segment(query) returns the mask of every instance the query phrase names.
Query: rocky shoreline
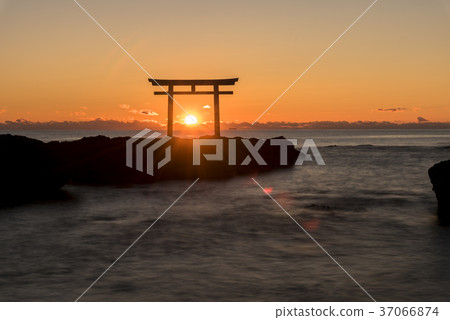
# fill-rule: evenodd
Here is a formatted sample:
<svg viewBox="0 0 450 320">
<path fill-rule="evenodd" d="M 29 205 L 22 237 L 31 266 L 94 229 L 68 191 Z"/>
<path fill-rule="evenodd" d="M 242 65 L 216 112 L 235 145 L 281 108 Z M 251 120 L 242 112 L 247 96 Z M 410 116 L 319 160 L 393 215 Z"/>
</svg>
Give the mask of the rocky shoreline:
<svg viewBox="0 0 450 320">
<path fill-rule="evenodd" d="M 0 136 L 0 169 L 1 177 L 0 186 L 1 198 L 3 202 L 13 200 L 22 200 L 30 197 L 37 198 L 47 195 L 60 189 L 67 184 L 98 185 L 126 185 L 150 183 L 163 180 L 180 179 L 225 179 L 240 175 L 246 175 L 289 167 L 294 165 L 299 153 L 293 146 L 288 146 L 287 159 L 287 165 L 280 165 L 280 146 L 272 146 L 267 139 L 258 151 L 268 165 L 260 165 L 253 161 L 245 166 L 228 164 L 228 145 L 231 139 L 222 137 L 224 148 L 223 161 L 202 161 L 201 165 L 193 165 L 193 139 L 172 138 L 168 143 L 171 148 L 171 161 L 159 170 L 152 176 L 126 166 L 126 143 L 129 137 L 110 138 L 103 136 L 89 137 L 74 141 L 68 141 L 62 142 L 54 141 L 46 143 L 35 139 L 7 134 Z M 236 145 L 236 163 L 241 163 L 248 155 L 248 151 L 244 145 L 242 138 L 234 138 Z M 155 150 L 154 159 L 157 161 L 165 156 L 165 147 Z M 202 153 L 215 153 L 214 146 L 202 146 Z M 253 145 L 258 139 L 250 139 Z M 213 137 L 201 137 L 207 139 Z M 155 139 L 154 143 L 160 139 Z"/>
</svg>

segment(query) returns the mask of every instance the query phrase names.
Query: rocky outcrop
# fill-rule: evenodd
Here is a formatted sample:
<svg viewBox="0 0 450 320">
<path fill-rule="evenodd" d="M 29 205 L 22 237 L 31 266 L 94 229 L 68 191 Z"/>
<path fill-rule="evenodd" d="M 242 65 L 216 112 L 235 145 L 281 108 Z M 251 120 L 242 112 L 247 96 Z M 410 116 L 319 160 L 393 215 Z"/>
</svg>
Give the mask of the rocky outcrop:
<svg viewBox="0 0 450 320">
<path fill-rule="evenodd" d="M 258 152 L 268 165 L 259 165 L 253 160 L 247 166 L 237 165 L 229 165 L 229 147 L 230 139 L 222 137 L 224 154 L 222 161 L 206 161 L 202 155 L 200 165 L 193 165 L 193 139 L 173 138 L 166 144 L 156 150 L 154 154 L 155 167 L 153 177 L 147 174 L 126 166 L 126 143 L 129 137 L 112 138 L 97 136 L 70 142 L 49 142 L 49 147 L 65 159 L 63 171 L 70 171 L 70 182 L 76 184 L 130 184 L 147 183 L 160 180 L 177 179 L 193 179 L 197 178 L 210 179 L 217 179 L 228 178 L 238 175 L 251 174 L 294 165 L 299 153 L 292 145 L 288 149 L 288 165 L 280 165 L 280 146 L 270 146 L 267 140 Z M 241 138 L 236 138 L 236 164 L 241 164 L 248 155 L 247 149 L 244 145 Z M 171 149 L 171 161 L 158 170 L 155 165 L 165 157 L 165 150 L 169 145 Z M 202 154 L 216 153 L 215 146 L 201 146 Z M 147 161 L 144 161 L 144 172 L 146 172 Z M 160 139 L 155 139 L 147 148 L 155 143 Z M 137 156 L 135 151 L 133 155 L 134 163 Z M 253 145 L 258 139 L 250 139 Z"/>
<path fill-rule="evenodd" d="M 450 160 L 446 160 L 436 164 L 428 170 L 429 177 L 433 186 L 433 191 L 435 192 L 438 204 L 438 215 L 441 222 L 446 224 L 450 224 Z"/>
<path fill-rule="evenodd" d="M 29 199 L 40 198 L 46 196 L 62 187 L 70 178 L 68 172 L 63 170 L 63 160 L 49 145 L 37 140 L 20 136 L 4 135 L 0 135 L 0 204 L 22 202 Z"/>
<path fill-rule="evenodd" d="M 280 164 L 280 146 L 271 146 L 267 139 L 258 151 L 268 165 L 259 165 L 253 159 L 247 166 L 240 165 L 249 154 L 242 138 L 236 138 L 236 165 L 229 165 L 229 155 L 230 139 L 222 138 L 224 152 L 222 161 L 206 161 L 202 155 L 200 165 L 193 165 L 193 139 L 173 138 L 162 147 L 154 151 L 155 164 L 165 157 L 165 150 L 169 145 L 171 149 L 171 161 L 160 169 L 155 171 L 153 176 L 144 173 L 146 168 L 142 172 L 126 166 L 126 143 L 129 137 L 110 138 L 102 136 L 84 138 L 79 140 L 67 142 L 54 142 L 44 143 L 40 141 L 20 136 L 0 135 L 0 172 L 1 176 L 0 185 L 1 198 L 15 197 L 19 198 L 31 195 L 37 196 L 59 189 L 66 183 L 96 185 L 112 184 L 116 185 L 148 183 L 160 180 L 175 179 L 193 179 L 198 177 L 206 179 L 219 179 L 265 171 L 294 165 L 299 153 L 292 145 L 288 147 L 287 165 Z M 215 153 L 215 146 L 201 146 L 202 153 Z M 257 143 L 257 139 L 250 139 L 253 145 Z M 160 140 L 156 139 L 145 148 Z"/>
</svg>

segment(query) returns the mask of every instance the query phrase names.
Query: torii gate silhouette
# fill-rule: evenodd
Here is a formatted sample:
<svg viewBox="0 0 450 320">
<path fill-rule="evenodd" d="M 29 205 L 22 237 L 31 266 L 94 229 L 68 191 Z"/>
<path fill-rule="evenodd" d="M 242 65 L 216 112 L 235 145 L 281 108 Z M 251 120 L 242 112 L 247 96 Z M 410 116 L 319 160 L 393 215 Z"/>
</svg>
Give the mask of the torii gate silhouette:
<svg viewBox="0 0 450 320">
<path fill-rule="evenodd" d="M 219 91 L 219 85 L 234 85 L 238 80 L 238 78 L 232 78 L 230 79 L 197 79 L 185 80 L 153 79 L 149 79 L 153 86 L 168 86 L 167 92 L 161 91 L 155 91 L 154 95 L 168 95 L 168 113 L 167 136 L 173 137 L 173 99 L 174 95 L 214 95 L 214 134 L 216 137 L 220 137 L 220 120 L 219 97 L 222 94 L 233 94 L 233 91 Z M 196 86 L 209 86 L 213 86 L 213 91 L 196 91 Z M 174 91 L 174 87 L 177 86 L 191 86 L 191 91 Z"/>
</svg>

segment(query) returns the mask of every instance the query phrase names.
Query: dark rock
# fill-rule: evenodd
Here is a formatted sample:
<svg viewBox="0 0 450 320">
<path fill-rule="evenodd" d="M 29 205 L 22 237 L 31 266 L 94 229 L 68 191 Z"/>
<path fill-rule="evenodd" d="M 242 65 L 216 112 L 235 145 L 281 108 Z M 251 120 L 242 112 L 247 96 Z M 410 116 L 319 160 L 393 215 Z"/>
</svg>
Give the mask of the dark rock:
<svg viewBox="0 0 450 320">
<path fill-rule="evenodd" d="M 438 204 L 438 216 L 441 222 L 446 224 L 450 224 L 450 160 L 446 160 L 436 164 L 428 170 L 429 177 L 433 186 L 433 191 L 435 192 Z"/>
<path fill-rule="evenodd" d="M 156 150 L 154 155 L 156 164 L 165 157 L 165 150 L 167 146 L 171 147 L 171 161 L 159 170 L 155 170 L 155 176 L 146 174 L 146 161 L 144 161 L 144 173 L 126 166 L 126 143 L 129 137 L 110 138 L 102 136 L 84 138 L 79 140 L 67 142 L 54 142 L 44 143 L 40 141 L 20 136 L 0 135 L 0 172 L 1 176 L 0 185 L 0 201 L 11 198 L 19 199 L 44 195 L 59 189 L 66 183 L 95 185 L 104 184 L 118 185 L 147 183 L 160 180 L 175 179 L 192 179 L 196 178 L 217 179 L 229 178 L 238 175 L 243 175 L 256 173 L 294 165 L 299 153 L 293 146 L 288 146 L 288 165 L 280 165 L 280 146 L 271 146 L 268 139 L 258 151 L 268 165 L 259 165 L 253 160 L 246 166 L 239 165 L 249 154 L 241 138 L 235 138 L 236 144 L 236 165 L 228 165 L 228 150 L 230 139 L 223 137 L 224 161 L 206 161 L 202 156 L 201 165 L 193 166 L 193 139 L 173 138 L 163 147 Z M 202 153 L 215 153 L 215 146 L 201 146 Z M 150 146 L 159 139 L 154 139 L 146 148 Z M 253 145 L 258 139 L 250 139 Z"/>
<path fill-rule="evenodd" d="M 193 139 L 173 138 L 164 146 L 156 150 L 154 156 L 155 164 L 164 158 L 166 147 L 171 146 L 171 161 L 160 169 L 155 169 L 154 177 L 126 166 L 126 143 L 129 137 L 111 138 L 96 136 L 70 142 L 52 142 L 48 144 L 65 159 L 64 171 L 69 170 L 72 184 L 134 184 L 154 182 L 159 180 L 178 179 L 193 179 L 197 178 L 210 179 L 222 179 L 240 175 L 251 174 L 294 165 L 299 153 L 292 145 L 288 150 L 288 166 L 280 166 L 280 154 L 278 146 L 270 146 L 268 139 L 259 151 L 262 157 L 268 165 L 259 165 L 253 160 L 246 166 L 229 166 L 228 162 L 229 138 L 223 138 L 223 161 L 207 161 L 202 157 L 200 166 L 193 165 Z M 236 163 L 240 164 L 247 157 L 248 153 L 241 138 L 236 138 Z M 202 153 L 215 153 L 215 146 L 201 146 Z M 146 148 L 156 143 L 159 139 L 155 139 Z M 250 139 L 251 143 L 256 144 L 257 139 Z M 146 172 L 146 162 L 144 160 L 144 172 Z M 137 158 L 135 152 L 133 158 Z"/>
<path fill-rule="evenodd" d="M 0 204 L 22 202 L 30 199 L 39 198 L 61 188 L 69 179 L 68 173 L 62 170 L 62 159 L 46 144 L 40 141 L 20 136 L 15 136 L 9 135 L 0 135 Z"/>
</svg>

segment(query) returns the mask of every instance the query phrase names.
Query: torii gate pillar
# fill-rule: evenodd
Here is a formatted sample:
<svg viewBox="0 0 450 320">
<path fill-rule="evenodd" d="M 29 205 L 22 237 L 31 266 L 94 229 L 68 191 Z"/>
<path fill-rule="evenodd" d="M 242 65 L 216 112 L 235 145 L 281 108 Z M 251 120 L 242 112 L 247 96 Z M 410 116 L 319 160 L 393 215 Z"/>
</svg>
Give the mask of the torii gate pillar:
<svg viewBox="0 0 450 320">
<path fill-rule="evenodd" d="M 214 85 L 214 130 L 215 136 L 220 137 L 220 114 L 219 95 L 219 87 L 218 85 Z"/>
</svg>

